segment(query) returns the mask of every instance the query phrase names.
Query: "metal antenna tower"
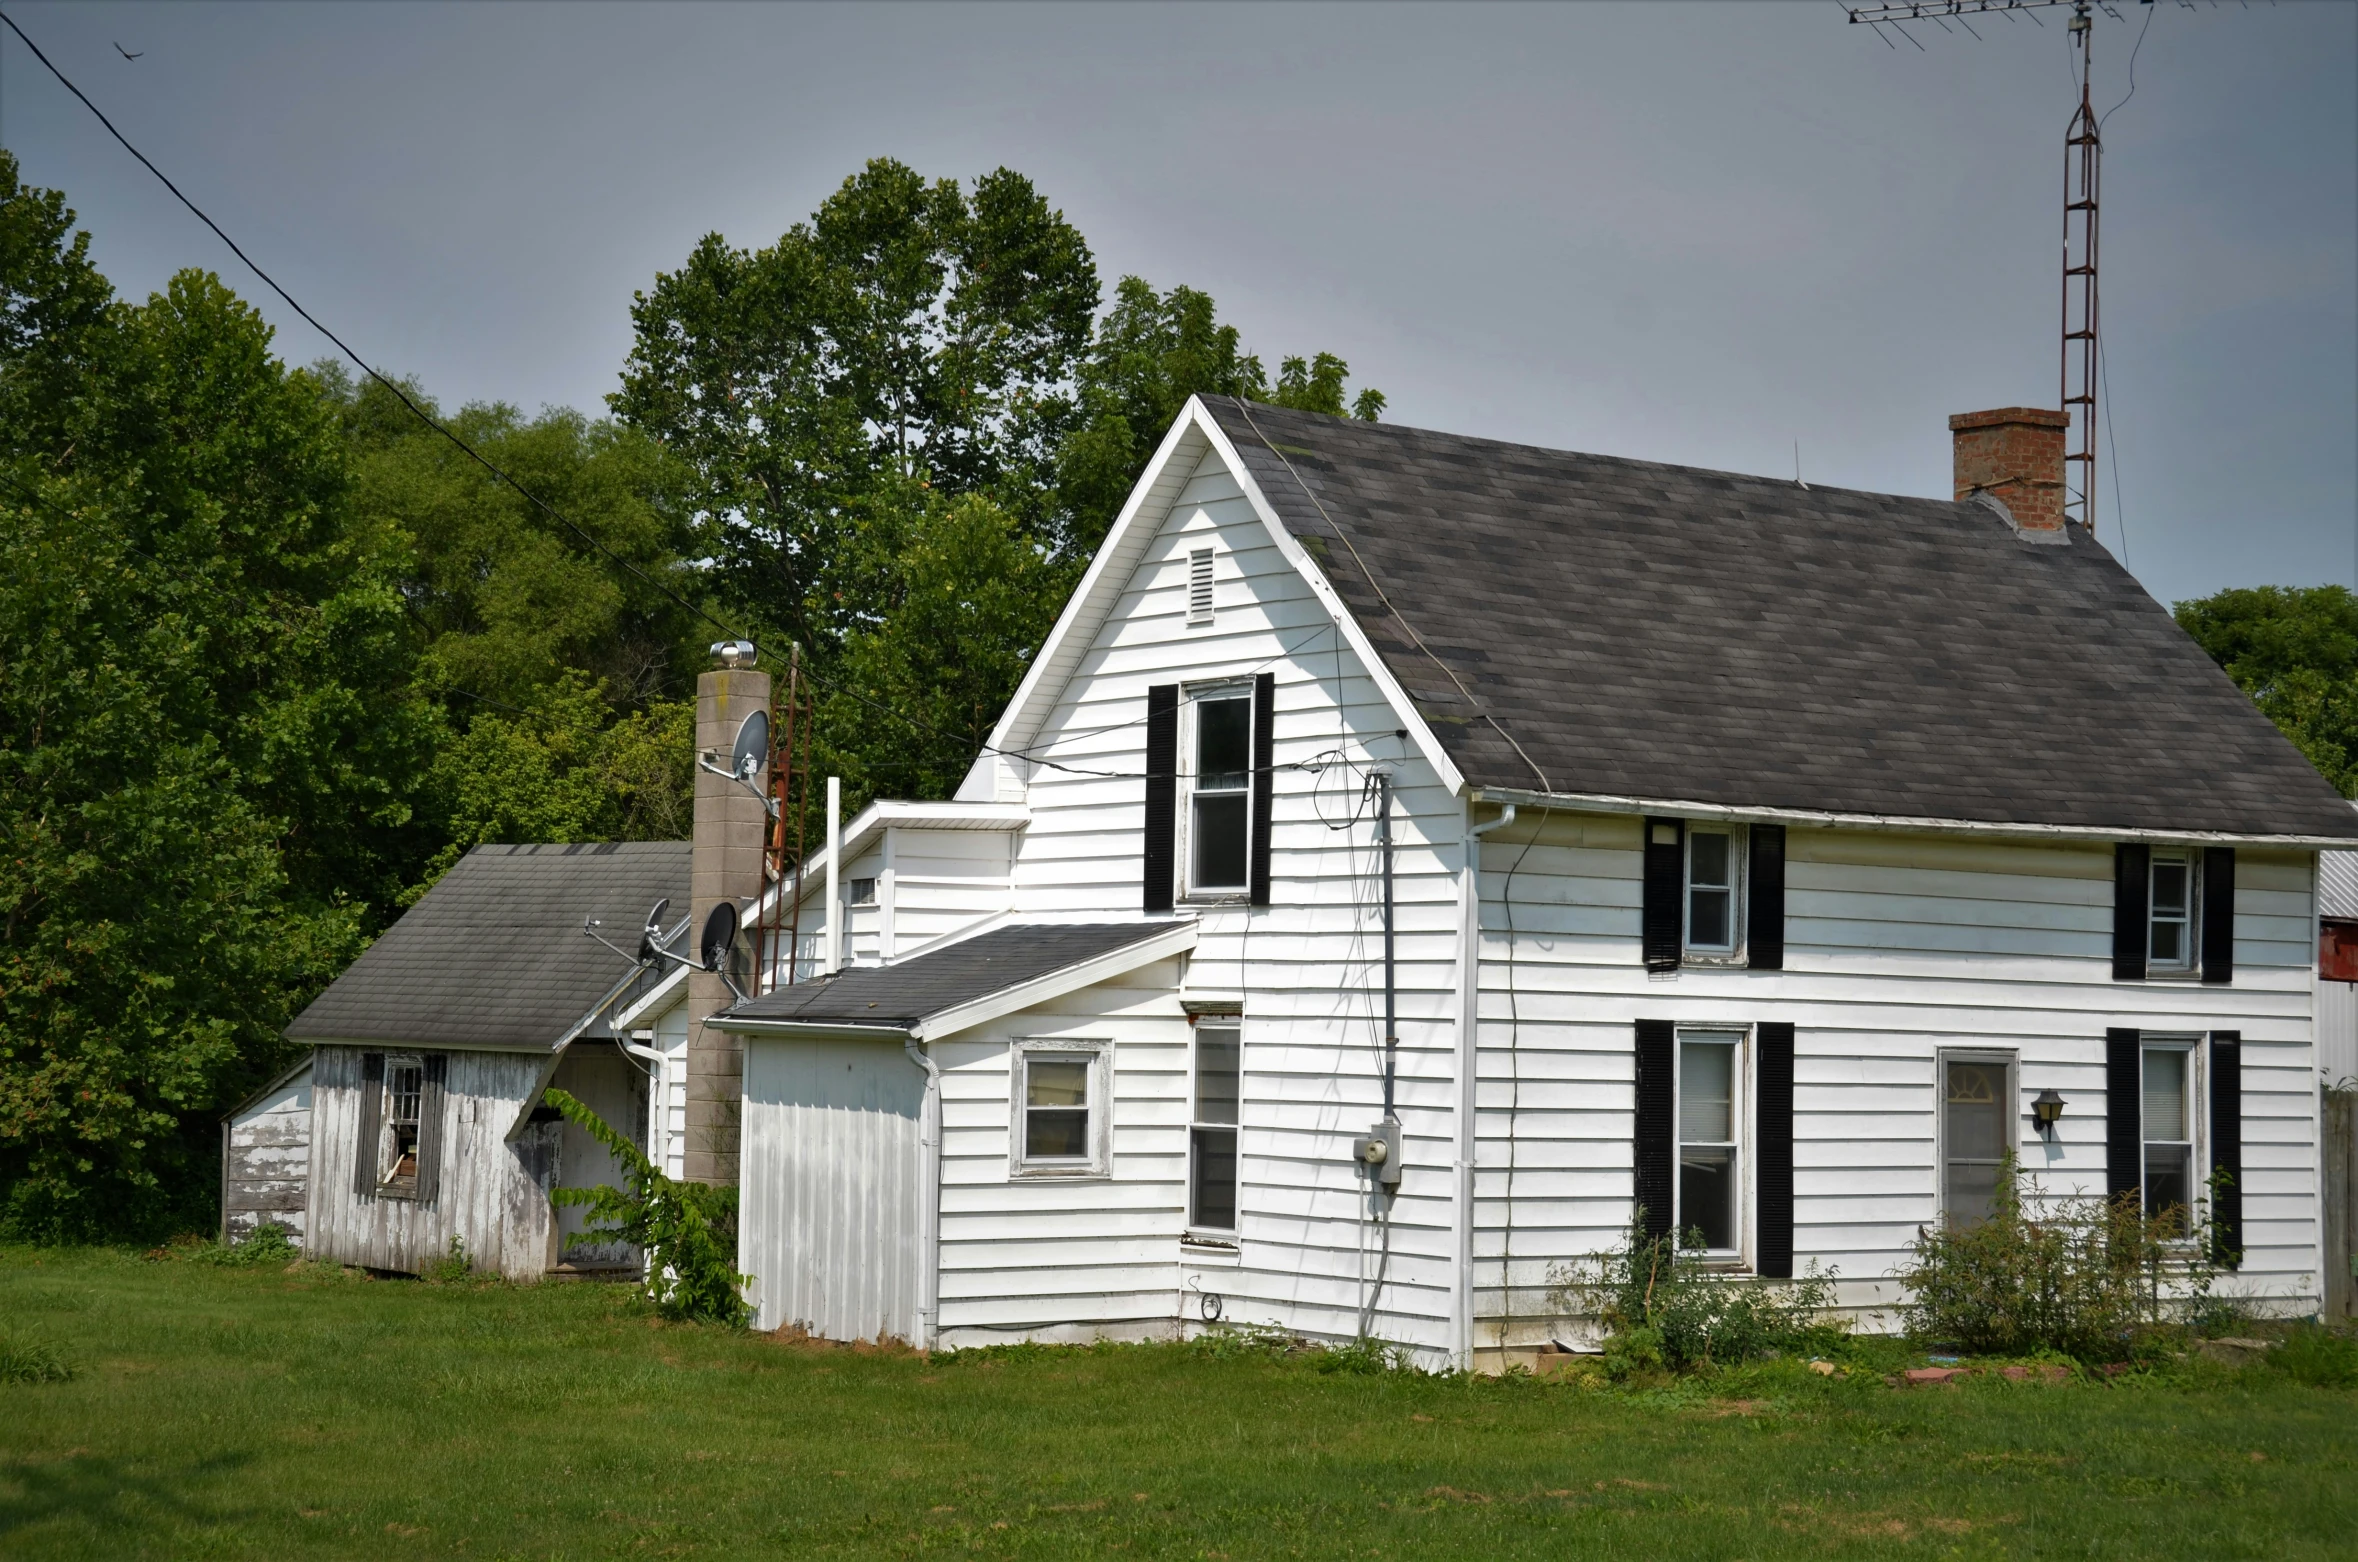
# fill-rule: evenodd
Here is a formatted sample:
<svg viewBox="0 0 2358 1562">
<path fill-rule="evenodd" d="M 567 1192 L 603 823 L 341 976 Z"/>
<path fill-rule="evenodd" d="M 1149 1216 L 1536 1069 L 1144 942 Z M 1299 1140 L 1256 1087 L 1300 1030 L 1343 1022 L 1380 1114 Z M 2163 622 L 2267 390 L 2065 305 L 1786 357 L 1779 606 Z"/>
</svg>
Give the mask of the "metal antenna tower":
<svg viewBox="0 0 2358 1562">
<path fill-rule="evenodd" d="M 1967 16 L 2027 12 L 2070 4 L 2069 39 L 2080 57 L 2081 96 L 2066 137 L 2060 357 L 2060 409 L 2073 420 L 2067 435 L 2065 514 L 2095 534 L 2097 466 L 2097 395 L 2100 377 L 2098 263 L 2101 144 L 2098 117 L 2092 106 L 2092 0 L 1900 0 L 1894 3 L 1847 7 L 1848 22 L 1880 28 L 1888 25 L 1915 42 L 1899 23 L 1929 20 L 1945 28 L 1951 19 L 1971 32 Z M 2093 2 L 2116 20 L 2120 14 L 2105 0 Z"/>
</svg>

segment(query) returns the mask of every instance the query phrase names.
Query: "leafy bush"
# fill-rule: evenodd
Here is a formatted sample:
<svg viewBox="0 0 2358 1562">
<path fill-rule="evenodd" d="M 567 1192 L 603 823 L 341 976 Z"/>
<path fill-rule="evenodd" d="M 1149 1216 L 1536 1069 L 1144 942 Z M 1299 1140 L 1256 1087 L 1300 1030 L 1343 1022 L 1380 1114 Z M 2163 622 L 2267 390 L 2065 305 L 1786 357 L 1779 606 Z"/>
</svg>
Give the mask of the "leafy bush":
<svg viewBox="0 0 2358 1562">
<path fill-rule="evenodd" d="M 2358 1342 L 2347 1335 L 2313 1325 L 2297 1327 L 2278 1347 L 2267 1354 L 2267 1365 L 2302 1383 L 2317 1387 L 2344 1388 L 2358 1387 Z"/>
<path fill-rule="evenodd" d="M 446 1255 L 421 1272 L 421 1278 L 432 1283 L 453 1283 L 466 1280 L 473 1274 L 473 1265 L 461 1236 L 455 1232 L 450 1237 Z"/>
<path fill-rule="evenodd" d="M 228 1267 L 281 1267 L 302 1257 L 300 1250 L 294 1245 L 288 1228 L 274 1221 L 259 1224 L 242 1240 L 232 1243 L 209 1241 L 193 1241 L 173 1251 L 197 1262 Z"/>
<path fill-rule="evenodd" d="M 2212 1291 L 2220 1270 L 2217 1236 L 2201 1218 L 2177 1207 L 2148 1218 L 2133 1191 L 2111 1200 L 2075 1195 L 2024 1201 L 2019 1167 L 2010 1155 L 2001 1167 L 1992 1216 L 1972 1226 L 1919 1228 L 1912 1265 L 1901 1277 L 1911 1294 L 1903 1313 L 1908 1333 L 1922 1340 L 1952 1343 L 1969 1352 L 2014 1355 L 2051 1350 L 2085 1361 L 2117 1361 L 2160 1325 L 2182 1325 L 2222 1312 Z"/>
<path fill-rule="evenodd" d="M 1803 1277 L 1782 1283 L 1726 1274 L 1706 1266 L 1700 1233 L 1689 1233 L 1684 1245 L 1669 1235 L 1649 1236 L 1639 1210 L 1620 1247 L 1596 1254 L 1552 1273 L 1551 1302 L 1566 1313 L 1593 1318 L 1606 1330 L 1606 1368 L 1617 1379 L 1653 1371 L 1683 1371 L 1760 1359 L 1777 1352 L 1822 1346 L 1841 1331 L 1816 1319 L 1833 1303 L 1834 1273 L 1811 1265 Z"/>
<path fill-rule="evenodd" d="M 555 1204 L 587 1208 L 595 1225 L 568 1238 L 568 1246 L 625 1243 L 639 1247 L 647 1256 L 647 1294 L 664 1317 L 681 1321 L 708 1321 L 742 1327 L 749 1315 L 740 1290 L 751 1278 L 736 1273 L 736 1190 L 675 1181 L 656 1168 L 639 1147 L 571 1094 L 551 1087 L 544 1098 L 606 1148 L 621 1168 L 627 1186 L 559 1187 L 552 1196 Z"/>
<path fill-rule="evenodd" d="M 36 1384 L 65 1381 L 73 1376 L 73 1370 L 52 1347 L 38 1341 L 0 1334 L 0 1383 Z"/>
</svg>

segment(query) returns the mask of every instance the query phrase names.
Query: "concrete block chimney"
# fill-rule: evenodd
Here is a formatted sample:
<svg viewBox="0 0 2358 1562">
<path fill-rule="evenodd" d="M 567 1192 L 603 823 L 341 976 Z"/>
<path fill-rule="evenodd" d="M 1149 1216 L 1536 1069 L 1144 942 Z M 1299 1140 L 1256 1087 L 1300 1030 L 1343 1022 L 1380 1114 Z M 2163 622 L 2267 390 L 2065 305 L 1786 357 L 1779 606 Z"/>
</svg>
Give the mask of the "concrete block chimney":
<svg viewBox="0 0 2358 1562">
<path fill-rule="evenodd" d="M 1953 438 L 1955 498 L 1961 501 L 1985 493 L 2000 500 L 2025 535 L 2053 534 L 2059 539 L 2065 527 L 2065 459 L 2069 418 L 2064 412 L 2013 407 L 1950 416 L 1949 423 Z"/>
<path fill-rule="evenodd" d="M 735 1001 L 721 975 L 694 969 L 689 973 L 685 1174 L 690 1181 L 733 1185 L 738 1179 L 742 1076 L 741 1046 L 737 1039 L 704 1023 Z M 690 939 L 697 939 L 713 906 L 728 900 L 747 912 L 763 888 L 767 815 L 761 799 L 747 788 L 699 766 L 694 777 Z M 698 678 L 695 727 L 695 749 L 726 769 L 740 724 L 751 713 L 770 709 L 771 675 L 753 667 L 752 646 L 741 641 L 714 646 L 715 667 Z M 752 969 L 748 962 L 737 977 L 745 985 Z M 766 770 L 754 783 L 766 787 Z"/>
</svg>

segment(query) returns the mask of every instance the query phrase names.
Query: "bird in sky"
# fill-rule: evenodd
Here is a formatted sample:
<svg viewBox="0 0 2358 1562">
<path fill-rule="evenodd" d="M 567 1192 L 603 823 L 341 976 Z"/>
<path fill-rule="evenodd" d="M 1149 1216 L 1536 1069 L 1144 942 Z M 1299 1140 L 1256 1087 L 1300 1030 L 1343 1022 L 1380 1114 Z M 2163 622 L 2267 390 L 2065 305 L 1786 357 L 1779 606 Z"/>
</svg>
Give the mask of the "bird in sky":
<svg viewBox="0 0 2358 1562">
<path fill-rule="evenodd" d="M 136 53 L 124 50 L 120 42 L 115 42 L 114 45 L 121 56 L 127 60 L 135 60 L 143 56 L 145 51 L 140 51 Z"/>
</svg>

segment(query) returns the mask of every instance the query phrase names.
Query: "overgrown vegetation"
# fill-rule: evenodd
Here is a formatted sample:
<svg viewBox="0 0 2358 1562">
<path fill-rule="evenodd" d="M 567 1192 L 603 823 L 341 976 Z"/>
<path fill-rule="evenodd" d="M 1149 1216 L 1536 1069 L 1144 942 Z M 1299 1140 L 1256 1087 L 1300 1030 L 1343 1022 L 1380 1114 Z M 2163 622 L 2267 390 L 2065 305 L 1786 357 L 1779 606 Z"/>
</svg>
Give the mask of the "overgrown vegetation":
<svg viewBox="0 0 2358 1562">
<path fill-rule="evenodd" d="M 1903 1281 L 1910 1295 L 1903 1317 L 1912 1336 L 1978 1353 L 2016 1355 L 2052 1350 L 2088 1362 L 2117 1362 L 2157 1339 L 2156 1331 L 2213 1322 L 2223 1311 L 2218 1286 L 2223 1270 L 2212 1231 L 2199 1213 L 2176 1207 L 2147 1217 L 2133 1192 L 2111 1200 L 2083 1195 L 2046 1195 L 2026 1190 L 2020 1167 L 2009 1153 L 2000 1171 L 1992 1215 L 1977 1224 L 1920 1228 Z"/>
<path fill-rule="evenodd" d="M 55 1348 L 44 1342 L 9 1331 L 0 1331 L 0 1384 L 36 1384 L 68 1381 L 74 1374 L 73 1370 Z"/>
<path fill-rule="evenodd" d="M 1557 1271 L 1550 1299 L 1559 1311 L 1594 1321 L 1604 1333 L 1604 1362 L 1615 1379 L 1737 1364 L 1826 1346 L 1843 1332 L 1820 1318 L 1834 1301 L 1834 1273 L 1813 1266 L 1792 1281 L 1765 1281 L 1715 1270 L 1705 1263 L 1700 1233 L 1649 1235 L 1640 1209 L 1620 1245 Z"/>
<path fill-rule="evenodd" d="M 2320 586 L 2230 588 L 2205 598 L 2176 603 L 2173 613 L 2180 624 L 2345 796 L 2358 796 L 2358 597 L 2341 584 Z"/>
<path fill-rule="evenodd" d="M 551 1196 L 558 1205 L 585 1208 L 596 1224 L 567 1238 L 570 1246 L 634 1245 L 647 1256 L 646 1294 L 664 1318 L 742 1326 L 750 1316 L 741 1291 L 750 1279 L 735 1272 L 737 1188 L 676 1181 L 657 1168 L 638 1146 L 570 1093 L 551 1087 L 543 1097 L 609 1151 L 622 1174 L 623 1186 L 560 1187 Z"/>
<path fill-rule="evenodd" d="M 302 1256 L 287 1227 L 275 1222 L 265 1222 L 259 1224 L 241 1240 L 232 1243 L 208 1242 L 193 1245 L 189 1250 L 199 1261 L 217 1265 L 244 1267 L 282 1266 L 300 1260 Z"/>
</svg>

